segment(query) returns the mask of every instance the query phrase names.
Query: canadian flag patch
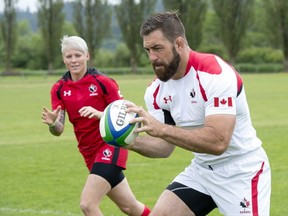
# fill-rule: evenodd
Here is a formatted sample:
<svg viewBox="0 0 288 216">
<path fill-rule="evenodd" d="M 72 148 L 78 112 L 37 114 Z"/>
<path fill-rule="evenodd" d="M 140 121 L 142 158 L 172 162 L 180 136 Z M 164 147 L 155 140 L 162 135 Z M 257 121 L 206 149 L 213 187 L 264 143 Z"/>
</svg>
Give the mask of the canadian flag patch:
<svg viewBox="0 0 288 216">
<path fill-rule="evenodd" d="M 232 101 L 232 97 L 223 98 L 215 97 L 214 98 L 214 107 L 231 107 L 233 106 Z"/>
</svg>

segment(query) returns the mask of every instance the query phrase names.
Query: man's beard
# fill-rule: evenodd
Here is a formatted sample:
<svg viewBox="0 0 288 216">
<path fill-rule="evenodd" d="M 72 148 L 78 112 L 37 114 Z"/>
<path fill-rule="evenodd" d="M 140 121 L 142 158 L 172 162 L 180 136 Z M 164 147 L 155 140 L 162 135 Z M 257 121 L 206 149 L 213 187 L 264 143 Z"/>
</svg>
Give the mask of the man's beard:
<svg viewBox="0 0 288 216">
<path fill-rule="evenodd" d="M 174 46 L 172 49 L 173 54 L 173 58 L 169 64 L 167 64 L 160 62 L 156 62 L 158 61 L 153 62 L 153 67 L 156 75 L 161 81 L 165 82 L 167 81 L 176 73 L 181 59 L 180 60 L 180 56 L 177 52 Z M 161 68 L 156 68 L 157 66 L 161 66 Z"/>
</svg>

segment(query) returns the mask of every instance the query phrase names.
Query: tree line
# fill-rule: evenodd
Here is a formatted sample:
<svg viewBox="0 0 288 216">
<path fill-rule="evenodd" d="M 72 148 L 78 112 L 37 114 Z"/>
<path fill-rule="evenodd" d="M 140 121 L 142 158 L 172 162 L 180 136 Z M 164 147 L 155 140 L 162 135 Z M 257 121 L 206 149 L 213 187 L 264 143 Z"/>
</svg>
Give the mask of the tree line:
<svg viewBox="0 0 288 216">
<path fill-rule="evenodd" d="M 188 42 L 191 48 L 197 51 L 210 52 L 217 54 L 233 64 L 241 62 L 261 63 L 266 62 L 282 62 L 284 71 L 288 71 L 288 1 L 284 0 L 166 0 L 121 0 L 119 4 L 110 5 L 108 0 L 73 0 L 73 22 L 66 22 L 63 10 L 64 0 L 38 0 L 37 18 L 38 22 L 38 32 L 32 32 L 25 21 L 17 22 L 15 5 L 18 0 L 4 0 L 4 9 L 3 14 L 0 18 L 0 67 L 7 73 L 12 73 L 17 68 L 27 68 L 32 70 L 43 69 L 52 73 L 54 69 L 63 67 L 60 50 L 60 39 L 64 35 L 78 35 L 86 40 L 91 57 L 90 66 L 105 67 L 131 67 L 132 72 L 137 73 L 139 67 L 144 67 L 150 64 L 142 46 L 142 39 L 139 35 L 140 26 L 144 19 L 157 11 L 156 4 L 160 3 L 165 10 L 178 10 L 181 18 L 186 28 L 186 34 Z M 114 17 L 117 21 L 122 35 L 122 40 L 117 42 L 117 48 L 112 50 L 103 49 L 103 43 L 113 36 L 111 29 L 111 21 Z"/>
</svg>

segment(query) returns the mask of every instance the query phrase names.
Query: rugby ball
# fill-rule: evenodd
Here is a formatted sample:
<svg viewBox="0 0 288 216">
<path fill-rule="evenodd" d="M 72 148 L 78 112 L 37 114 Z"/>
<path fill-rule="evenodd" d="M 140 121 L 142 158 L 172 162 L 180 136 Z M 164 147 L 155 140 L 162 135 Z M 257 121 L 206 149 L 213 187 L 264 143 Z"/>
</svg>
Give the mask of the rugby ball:
<svg viewBox="0 0 288 216">
<path fill-rule="evenodd" d="M 140 123 L 132 124 L 129 123 L 130 120 L 136 117 L 139 117 L 137 113 L 126 113 L 127 108 L 127 104 L 134 104 L 128 100 L 120 99 L 122 100 L 117 100 L 108 105 L 104 111 L 102 116 L 100 120 L 100 132 L 101 136 L 105 142 L 113 146 L 120 147 L 124 147 L 132 143 L 138 135 L 138 133 L 134 132 L 135 129 L 140 127 Z"/>
</svg>

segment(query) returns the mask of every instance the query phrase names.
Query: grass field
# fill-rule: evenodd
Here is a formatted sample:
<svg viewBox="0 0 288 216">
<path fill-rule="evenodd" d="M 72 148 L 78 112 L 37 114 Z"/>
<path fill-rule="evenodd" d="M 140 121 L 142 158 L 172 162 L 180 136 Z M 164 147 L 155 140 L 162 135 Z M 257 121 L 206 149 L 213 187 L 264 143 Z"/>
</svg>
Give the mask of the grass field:
<svg viewBox="0 0 288 216">
<path fill-rule="evenodd" d="M 50 106 L 49 90 L 52 85 L 59 77 L 42 77 L 0 77 L 0 195 L 0 215 L 7 216 L 80 216 L 79 197 L 88 173 L 81 156 L 78 152 L 77 146 L 71 125 L 67 122 L 64 134 L 60 137 L 54 137 L 49 133 L 46 125 L 42 124 L 41 119 L 42 105 Z M 271 216 L 282 216 L 288 214 L 287 206 L 288 194 L 288 161 L 286 144 L 288 144 L 288 74 L 280 73 L 278 74 L 259 74 L 255 75 L 247 74 L 243 75 L 247 96 L 250 106 L 252 120 L 270 159 L 272 174 Z M 131 151 L 128 163 L 128 168 L 125 173 L 132 188 L 138 199 L 152 207 L 162 191 L 173 178 L 178 173 L 189 163 L 192 157 L 192 153 L 179 149 L 177 149 L 169 159 L 153 159 L 145 158 Z M 125 98 L 144 106 L 143 99 L 144 90 L 153 77 L 149 75 L 118 75 L 114 75 L 120 86 Z M 117 216 L 122 215 L 114 204 L 109 200 L 104 198 L 101 208 L 106 216 Z M 216 209 L 209 215 L 216 216 L 220 215 Z"/>
</svg>

